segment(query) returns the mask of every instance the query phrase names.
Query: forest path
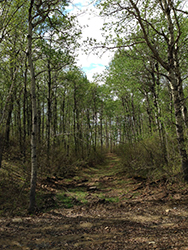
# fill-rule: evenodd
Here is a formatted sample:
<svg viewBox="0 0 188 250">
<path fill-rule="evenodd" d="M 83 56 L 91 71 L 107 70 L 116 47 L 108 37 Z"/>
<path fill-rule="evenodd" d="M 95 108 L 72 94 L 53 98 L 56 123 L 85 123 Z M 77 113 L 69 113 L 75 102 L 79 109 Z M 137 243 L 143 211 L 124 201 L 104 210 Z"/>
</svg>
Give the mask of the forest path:
<svg viewBox="0 0 188 250">
<path fill-rule="evenodd" d="M 40 185 L 51 191 L 51 196 L 47 195 L 44 200 L 44 204 L 49 207 L 51 203 L 52 208 L 47 212 L 38 214 L 37 216 L 29 216 L 9 218 L 0 218 L 0 249 L 20 249 L 24 250 L 53 249 L 53 250 L 72 249 L 102 249 L 106 250 L 115 249 L 175 249 L 188 250 L 188 191 L 186 187 L 177 183 L 169 183 L 164 179 L 153 182 L 138 177 L 132 178 L 128 178 L 123 174 L 119 159 L 115 154 L 108 154 L 106 163 L 95 168 L 85 168 L 81 174 L 72 180 L 55 179 L 55 178 L 45 180 L 45 182 Z M 57 208 L 53 208 L 54 204 L 59 205 Z"/>
</svg>

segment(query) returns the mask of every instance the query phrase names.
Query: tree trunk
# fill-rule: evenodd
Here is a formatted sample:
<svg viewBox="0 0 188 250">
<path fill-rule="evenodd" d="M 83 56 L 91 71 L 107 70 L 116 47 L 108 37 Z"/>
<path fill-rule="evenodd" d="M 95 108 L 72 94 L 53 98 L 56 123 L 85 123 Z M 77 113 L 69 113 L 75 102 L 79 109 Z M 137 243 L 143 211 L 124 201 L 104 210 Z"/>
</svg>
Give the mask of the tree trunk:
<svg viewBox="0 0 188 250">
<path fill-rule="evenodd" d="M 109 137 L 108 124 L 107 118 L 106 117 L 105 125 L 106 129 L 105 130 L 106 136 L 105 134 L 106 138 L 106 149 L 109 149 Z"/>
<path fill-rule="evenodd" d="M 36 147 L 37 139 L 36 141 L 37 125 L 37 113 L 36 102 L 35 79 L 35 75 L 32 57 L 32 33 L 33 29 L 32 24 L 32 11 L 34 3 L 34 0 L 30 1 L 29 15 L 28 22 L 29 20 L 28 34 L 28 61 L 30 70 L 31 78 L 31 91 L 32 111 L 32 123 L 31 142 L 31 171 L 30 190 L 30 196 L 29 213 L 33 213 L 35 210 L 35 205 L 36 207 L 35 200 L 36 189 L 37 177 L 37 160 Z"/>
<path fill-rule="evenodd" d="M 114 152 L 113 151 L 113 144 L 112 131 L 112 120 L 110 116 L 109 121 L 109 129 L 110 137 L 109 135 L 110 141 L 110 153 Z"/>
<path fill-rule="evenodd" d="M 101 105 L 100 116 L 100 139 L 101 149 L 101 153 L 103 150 L 103 105 Z"/>
<path fill-rule="evenodd" d="M 39 98 L 39 94 L 38 95 L 38 103 L 37 107 L 38 105 L 37 110 L 37 135 L 39 146 L 41 142 L 41 98 Z M 39 85 L 37 89 L 38 93 L 39 93 L 40 93 L 39 89 Z"/>
<path fill-rule="evenodd" d="M 45 134 L 45 103 L 43 99 L 42 106 L 42 125 L 41 129 L 42 131 L 41 132 L 42 136 L 42 140 L 44 140 Z"/>
<path fill-rule="evenodd" d="M 74 148 L 75 152 L 75 155 L 77 155 L 77 145 L 76 130 L 76 113 L 75 115 L 76 109 L 76 101 L 75 92 L 75 88 L 74 91 L 74 100 L 73 115 L 73 123 L 74 137 L 74 144 L 75 150 Z"/>
<path fill-rule="evenodd" d="M 62 102 L 60 106 L 60 122 L 59 129 L 59 133 L 62 134 L 62 140 L 64 147 L 65 153 L 66 151 L 66 140 L 65 136 L 66 130 L 65 115 L 65 89 L 62 94 Z"/>
<path fill-rule="evenodd" d="M 0 134 L 0 169 L 2 166 L 3 153 L 5 144 L 4 132 L 3 130 Z"/>
<path fill-rule="evenodd" d="M 185 144 L 184 131 L 184 120 L 182 115 L 182 111 L 181 96 L 180 97 L 178 88 L 180 83 L 178 85 L 178 80 L 176 79 L 173 71 L 171 72 L 169 72 L 170 84 L 172 91 L 172 95 L 174 103 L 175 116 L 176 124 L 176 130 L 178 142 L 179 150 L 181 157 L 182 165 L 182 169 L 185 181 L 188 181 L 188 157 Z"/>
<path fill-rule="evenodd" d="M 22 154 L 22 147 L 23 149 L 22 142 L 22 128 L 21 124 L 22 126 L 21 117 L 21 105 L 20 103 L 21 94 L 20 92 L 20 97 L 18 98 L 17 99 L 17 122 L 19 137 L 20 151 Z"/>
<path fill-rule="evenodd" d="M 14 74 L 12 72 L 12 83 L 10 87 L 8 95 L 6 99 L 5 105 L 3 109 L 1 118 L 0 123 L 1 127 L 0 138 L 0 167 L 1 169 L 3 155 L 3 151 L 6 143 L 6 139 L 9 141 L 10 128 L 11 116 L 12 115 L 14 95 L 16 94 L 15 81 L 17 69 L 15 69 Z M 14 92 L 13 90 L 14 88 Z"/>
<path fill-rule="evenodd" d="M 8 147 L 9 146 L 10 134 L 10 126 L 12 117 L 13 105 L 14 100 L 13 95 L 11 95 L 10 102 L 8 105 L 8 110 L 7 114 L 8 112 L 7 117 L 6 124 L 5 139 L 5 143 Z"/>
<path fill-rule="evenodd" d="M 51 132 L 50 134 L 51 128 L 51 98 L 52 100 L 51 95 L 51 87 L 52 83 L 51 76 L 51 70 L 50 61 L 48 58 L 48 95 L 47 100 L 48 104 L 47 119 L 47 164 L 50 169 L 50 160 L 49 162 L 50 154 L 50 136 Z"/>
<path fill-rule="evenodd" d="M 58 111 L 57 104 L 57 95 L 55 91 L 54 95 L 54 99 L 53 112 L 53 141 L 54 145 L 56 144 L 57 140 L 56 136 L 58 131 L 57 132 L 58 124 L 58 116 L 57 109 Z"/>
<path fill-rule="evenodd" d="M 90 120 L 90 112 L 88 107 L 86 112 L 87 122 L 87 127 L 86 134 L 87 132 L 86 139 L 87 137 L 87 142 L 86 146 L 87 144 L 87 150 L 86 148 L 87 152 L 88 157 L 89 156 L 91 148 L 91 133 L 92 135 Z"/>
<path fill-rule="evenodd" d="M 160 139 L 160 142 L 163 154 L 164 161 L 168 164 L 168 156 L 167 149 L 165 132 L 164 125 L 161 118 L 162 118 L 160 105 L 159 104 L 159 92 L 160 78 L 159 71 L 157 71 L 157 76 L 155 76 L 155 72 L 153 68 L 151 73 L 152 79 L 152 83 L 151 90 L 153 97 L 154 110 L 155 120 L 157 127 Z M 158 67 L 157 68 L 158 70 Z"/>
<path fill-rule="evenodd" d="M 27 64 L 25 61 L 25 65 L 24 80 L 24 90 L 23 105 L 23 161 L 25 164 L 26 156 L 26 107 L 27 91 L 27 75 L 28 67 L 27 69 Z"/>
</svg>

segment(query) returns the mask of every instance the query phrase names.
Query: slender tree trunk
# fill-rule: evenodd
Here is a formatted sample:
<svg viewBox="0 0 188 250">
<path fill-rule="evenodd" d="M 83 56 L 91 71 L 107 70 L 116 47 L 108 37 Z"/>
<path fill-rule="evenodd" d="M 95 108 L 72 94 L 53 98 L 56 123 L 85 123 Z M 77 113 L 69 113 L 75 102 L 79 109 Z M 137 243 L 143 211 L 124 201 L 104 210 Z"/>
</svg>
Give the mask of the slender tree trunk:
<svg viewBox="0 0 188 250">
<path fill-rule="evenodd" d="M 21 124 L 22 126 L 21 117 L 21 111 L 20 98 L 17 98 L 17 110 L 18 108 L 17 113 L 17 122 L 19 137 L 20 151 L 22 155 L 22 147 L 23 149 L 22 144 L 22 128 Z M 20 95 L 21 97 L 21 92 Z"/>
<path fill-rule="evenodd" d="M 41 142 L 41 98 L 39 98 L 39 94 L 38 94 L 38 98 L 37 111 L 37 135 L 39 146 Z M 39 86 L 37 86 L 37 89 L 38 93 L 40 93 L 39 88 Z"/>
<path fill-rule="evenodd" d="M 1 118 L 0 123 L 1 128 L 0 135 L 0 169 L 2 164 L 3 153 L 6 142 L 7 137 L 8 135 L 8 140 L 9 142 L 10 126 L 11 118 L 13 107 L 13 97 L 15 94 L 16 93 L 15 90 L 16 89 L 14 85 L 15 85 L 15 81 L 17 70 L 16 68 L 14 72 L 11 77 L 12 79 L 12 83 L 10 87 L 8 95 L 6 99 L 5 105 L 3 109 Z M 13 90 L 14 88 L 14 92 Z M 8 105 L 8 109 L 7 107 Z"/>
<path fill-rule="evenodd" d="M 56 144 L 57 138 L 56 139 L 58 124 L 58 116 L 57 109 L 58 111 L 57 104 L 57 96 L 55 92 L 54 96 L 54 100 L 53 111 L 53 143 Z"/>
<path fill-rule="evenodd" d="M 65 114 L 65 92 L 64 90 L 63 99 L 62 107 L 63 115 L 63 138 L 64 148 L 66 151 L 67 144 L 65 138 L 66 129 Z"/>
<path fill-rule="evenodd" d="M 3 130 L 0 134 L 0 169 L 2 167 L 2 163 L 3 155 L 4 148 L 5 144 L 4 146 L 5 142 L 4 133 Z"/>
<path fill-rule="evenodd" d="M 66 145 L 67 145 L 65 137 L 66 130 L 65 115 L 65 89 L 62 96 L 62 100 L 60 114 L 60 133 L 62 133 L 62 140 L 64 147 L 65 152 L 66 150 Z"/>
<path fill-rule="evenodd" d="M 80 153 L 81 143 L 82 139 L 82 135 L 80 129 L 79 113 L 79 111 L 77 105 L 76 106 L 76 126 L 77 136 L 76 134 L 77 140 L 77 151 L 79 155 Z"/>
<path fill-rule="evenodd" d="M 93 114 L 94 128 L 94 146 L 93 144 L 94 148 L 94 152 L 96 152 L 97 142 L 97 113 L 94 108 Z"/>
<path fill-rule="evenodd" d="M 125 143 L 126 139 L 126 116 L 125 105 L 125 101 L 124 97 L 120 98 L 122 99 L 122 103 L 123 113 L 123 127 L 122 138 L 123 136 L 122 141 L 123 142 Z"/>
<path fill-rule="evenodd" d="M 101 106 L 100 117 L 100 139 L 101 149 L 101 153 L 103 150 L 103 105 Z"/>
<path fill-rule="evenodd" d="M 143 122 L 142 120 L 141 109 L 139 105 L 138 110 L 139 108 L 138 113 L 138 118 L 137 118 L 139 123 L 138 128 L 139 126 L 138 130 L 139 128 L 139 136 L 140 138 L 142 134 Z"/>
<path fill-rule="evenodd" d="M 31 78 L 31 91 L 32 111 L 32 123 L 31 142 L 31 172 L 30 191 L 30 196 L 29 213 L 33 213 L 35 210 L 35 205 L 36 207 L 35 200 L 36 189 L 37 179 L 37 156 L 36 149 L 37 137 L 36 139 L 37 133 L 37 111 L 36 104 L 35 75 L 32 57 L 32 33 L 33 29 L 32 24 L 32 11 L 34 3 L 34 0 L 30 1 L 29 15 L 28 22 L 29 20 L 28 34 L 28 61 L 30 70 Z"/>
<path fill-rule="evenodd" d="M 31 95 L 28 91 L 27 95 L 27 99 L 26 102 L 27 110 L 26 108 L 27 112 L 26 110 L 27 120 L 26 118 L 27 122 L 27 135 L 30 136 L 32 129 L 32 110 L 31 99 Z"/>
<path fill-rule="evenodd" d="M 77 88 L 75 82 L 74 85 L 74 106 L 73 110 L 74 122 L 74 136 L 75 152 L 76 157 L 78 153 L 78 138 L 77 140 L 78 133 L 77 135 L 78 131 L 78 116 L 77 101 L 77 94 L 76 96 Z"/>
<path fill-rule="evenodd" d="M 70 110 L 68 105 L 68 101 L 67 103 L 67 107 L 68 113 L 66 125 L 68 126 L 66 126 L 67 136 L 67 144 L 66 151 L 67 153 L 66 154 L 68 158 L 70 155 L 70 148 L 71 142 L 70 133 L 72 132 L 71 129 L 71 120 L 70 122 L 71 117 Z"/>
<path fill-rule="evenodd" d="M 6 126 L 5 137 L 5 143 L 8 147 L 9 146 L 10 134 L 10 126 L 12 117 L 13 105 L 13 96 L 12 94 L 10 101 L 10 102 L 8 106 L 8 114 L 6 122 Z"/>
<path fill-rule="evenodd" d="M 155 76 L 154 69 L 153 70 L 151 73 L 153 85 L 152 83 L 151 91 L 153 96 L 154 109 L 155 119 L 159 135 L 160 139 L 161 149 L 162 147 L 163 156 L 165 163 L 168 164 L 168 156 L 166 140 L 165 131 L 163 123 L 161 117 L 162 119 L 161 111 L 159 103 L 159 87 L 160 83 L 159 76 L 159 72 L 157 72 L 157 76 Z M 158 67 L 157 68 L 158 70 Z"/>
<path fill-rule="evenodd" d="M 152 110 L 149 100 L 148 92 L 145 92 L 146 103 L 147 107 L 146 106 L 148 116 L 149 126 L 149 132 L 151 136 L 153 132 L 152 128 L 153 120 L 152 114 Z"/>
<path fill-rule="evenodd" d="M 41 134 L 42 132 L 42 140 L 44 140 L 45 134 L 44 136 L 45 132 L 45 103 L 43 99 L 42 106 L 42 126 L 41 130 L 42 128 Z"/>
<path fill-rule="evenodd" d="M 136 118 L 134 100 L 134 92 L 131 97 L 130 103 L 131 101 L 132 115 L 132 120 L 133 118 L 132 124 L 132 128 L 134 137 L 134 141 L 137 141 L 138 135 L 138 130 Z"/>
<path fill-rule="evenodd" d="M 24 90 L 23 105 L 23 161 L 25 164 L 26 152 L 26 107 L 27 91 L 27 73 L 28 69 L 27 66 L 27 62 L 25 62 L 25 66 L 24 79 Z"/>
<path fill-rule="evenodd" d="M 181 97 L 179 91 L 179 87 L 180 89 L 181 82 L 178 82 L 173 71 L 170 71 L 169 73 L 170 83 L 172 91 L 172 95 L 174 103 L 175 116 L 176 124 L 176 130 L 179 148 L 179 150 L 181 157 L 182 165 L 182 169 L 185 181 L 188 181 L 188 157 L 186 149 L 184 133 L 184 121 L 182 113 L 182 108 Z"/>
<path fill-rule="evenodd" d="M 132 135 L 134 135 L 134 131 L 132 119 L 131 111 L 129 107 L 129 103 L 128 100 L 125 100 L 126 114 L 126 124 L 127 124 L 126 128 L 127 126 L 126 130 L 127 138 L 130 144 L 131 143 L 132 143 L 134 136 Z"/>
<path fill-rule="evenodd" d="M 112 131 L 112 120 L 110 116 L 109 121 L 109 126 L 110 140 L 110 151 L 112 154 L 113 150 L 113 144 Z"/>
<path fill-rule="evenodd" d="M 52 83 L 51 76 L 51 70 L 50 61 L 48 58 L 48 95 L 47 99 L 48 103 L 47 120 L 47 163 L 50 168 L 50 160 L 49 162 L 50 154 L 50 136 L 51 132 L 50 134 L 51 128 L 51 98 L 52 100 L 51 95 L 51 87 Z"/>
<path fill-rule="evenodd" d="M 106 118 L 105 124 L 106 128 L 105 132 L 106 134 L 106 149 L 109 149 L 109 134 L 108 125 L 107 116 Z"/>
<path fill-rule="evenodd" d="M 86 131 L 87 135 L 86 134 L 87 142 L 87 150 L 86 148 L 87 151 L 88 156 L 90 154 L 91 146 L 91 139 L 90 141 L 91 135 L 91 129 L 90 118 L 90 114 L 89 109 L 88 107 L 86 112 L 87 120 L 87 131 L 86 129 L 87 133 Z"/>
</svg>

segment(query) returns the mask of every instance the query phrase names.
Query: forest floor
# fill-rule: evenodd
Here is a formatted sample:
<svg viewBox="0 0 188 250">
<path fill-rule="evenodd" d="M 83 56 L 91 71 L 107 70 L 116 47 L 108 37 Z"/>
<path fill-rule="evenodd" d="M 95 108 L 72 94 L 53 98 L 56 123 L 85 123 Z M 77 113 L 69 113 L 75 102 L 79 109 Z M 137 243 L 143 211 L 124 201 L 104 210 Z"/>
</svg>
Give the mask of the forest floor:
<svg viewBox="0 0 188 250">
<path fill-rule="evenodd" d="M 72 179 L 63 179 L 55 177 L 43 179 L 40 184 L 42 188 L 48 191 L 43 201 L 49 209 L 45 212 L 40 212 L 36 215 L 30 216 L 0 217 L 0 249 L 20 249 L 24 250 L 53 249 L 53 250 L 72 249 L 102 249 L 106 250 L 115 249 L 175 249 L 188 250 L 188 188 L 186 184 L 175 182 L 169 182 L 165 177 L 159 180 L 153 181 L 136 176 L 133 178 L 129 178 L 121 171 L 119 159 L 116 155 L 109 154 L 105 164 L 94 168 L 87 168 L 83 169 L 82 173 Z"/>
</svg>

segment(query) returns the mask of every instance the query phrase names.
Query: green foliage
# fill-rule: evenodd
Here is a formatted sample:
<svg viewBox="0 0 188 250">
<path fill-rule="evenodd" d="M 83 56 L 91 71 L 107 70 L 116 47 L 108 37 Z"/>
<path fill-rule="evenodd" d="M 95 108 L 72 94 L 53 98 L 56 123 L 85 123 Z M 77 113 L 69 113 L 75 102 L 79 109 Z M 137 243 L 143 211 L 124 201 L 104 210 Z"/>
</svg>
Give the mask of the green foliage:
<svg viewBox="0 0 188 250">
<path fill-rule="evenodd" d="M 75 52 L 79 45 L 78 39 L 82 33 L 75 17 L 66 12 L 67 1 L 59 1 L 34 1 L 33 14 L 33 23 L 32 56 L 34 64 L 37 91 L 36 95 L 37 107 L 37 143 L 38 171 L 40 178 L 52 175 L 73 178 L 85 168 L 92 167 L 105 162 L 105 153 L 116 150 L 121 156 L 125 172 L 131 175 L 142 175 L 156 178 L 160 175 L 173 175 L 180 172 L 180 158 L 178 154 L 178 146 L 175 138 L 176 126 L 174 103 L 167 66 L 170 62 L 170 50 L 174 49 L 173 59 L 177 60 L 175 75 L 180 77 L 180 85 L 182 80 L 182 89 L 178 86 L 181 102 L 187 107 L 187 51 L 187 39 L 188 23 L 185 13 L 176 10 L 181 7 L 182 1 L 174 1 L 174 10 L 177 15 L 172 15 L 173 33 L 172 35 L 165 14 L 158 1 L 149 1 L 133 6 L 131 1 L 97 1 L 95 5 L 101 8 L 101 15 L 110 16 L 110 20 L 106 19 L 104 30 L 108 32 L 104 45 L 113 44 L 117 49 L 111 62 L 105 72 L 91 83 L 81 69 L 75 66 L 76 58 Z M 2 13 L 2 21 L 0 27 L 0 107 L 2 111 L 0 117 L 2 136 L 3 140 L 2 153 L 7 162 L 17 161 L 24 164 L 23 169 L 29 173 L 31 127 L 32 123 L 31 90 L 30 84 L 31 80 L 27 58 L 28 9 L 29 5 L 28 1 L 15 0 L 1 2 Z M 60 194 L 58 200 L 68 206 L 74 203 L 70 198 Z M 84 194 L 77 192 L 76 199 L 84 201 Z M 169 47 L 170 35 L 176 42 Z M 97 84 L 97 80 L 103 81 L 103 85 Z M 90 44 L 93 45 L 95 41 L 90 39 Z M 24 181 L 25 177 L 21 176 L 19 180 Z M 185 130 L 184 137 L 188 136 Z"/>
<path fill-rule="evenodd" d="M 168 155 L 168 165 L 166 162 L 164 156 L 164 152 L 159 138 L 156 134 L 155 136 L 142 140 L 131 145 L 129 144 L 121 145 L 117 147 L 115 152 L 121 157 L 122 170 L 125 171 L 125 175 L 127 175 L 130 177 L 136 176 L 140 176 L 144 178 L 159 179 L 165 175 L 169 179 L 176 175 L 180 172 L 180 158 L 178 154 L 177 146 L 177 142 L 172 139 L 168 138 L 169 142 L 168 149 L 169 154 Z"/>
<path fill-rule="evenodd" d="M 56 196 L 58 206 L 62 207 L 69 208 L 73 207 L 74 203 L 73 205 L 73 199 L 65 194 L 63 193 L 58 193 Z"/>
</svg>

